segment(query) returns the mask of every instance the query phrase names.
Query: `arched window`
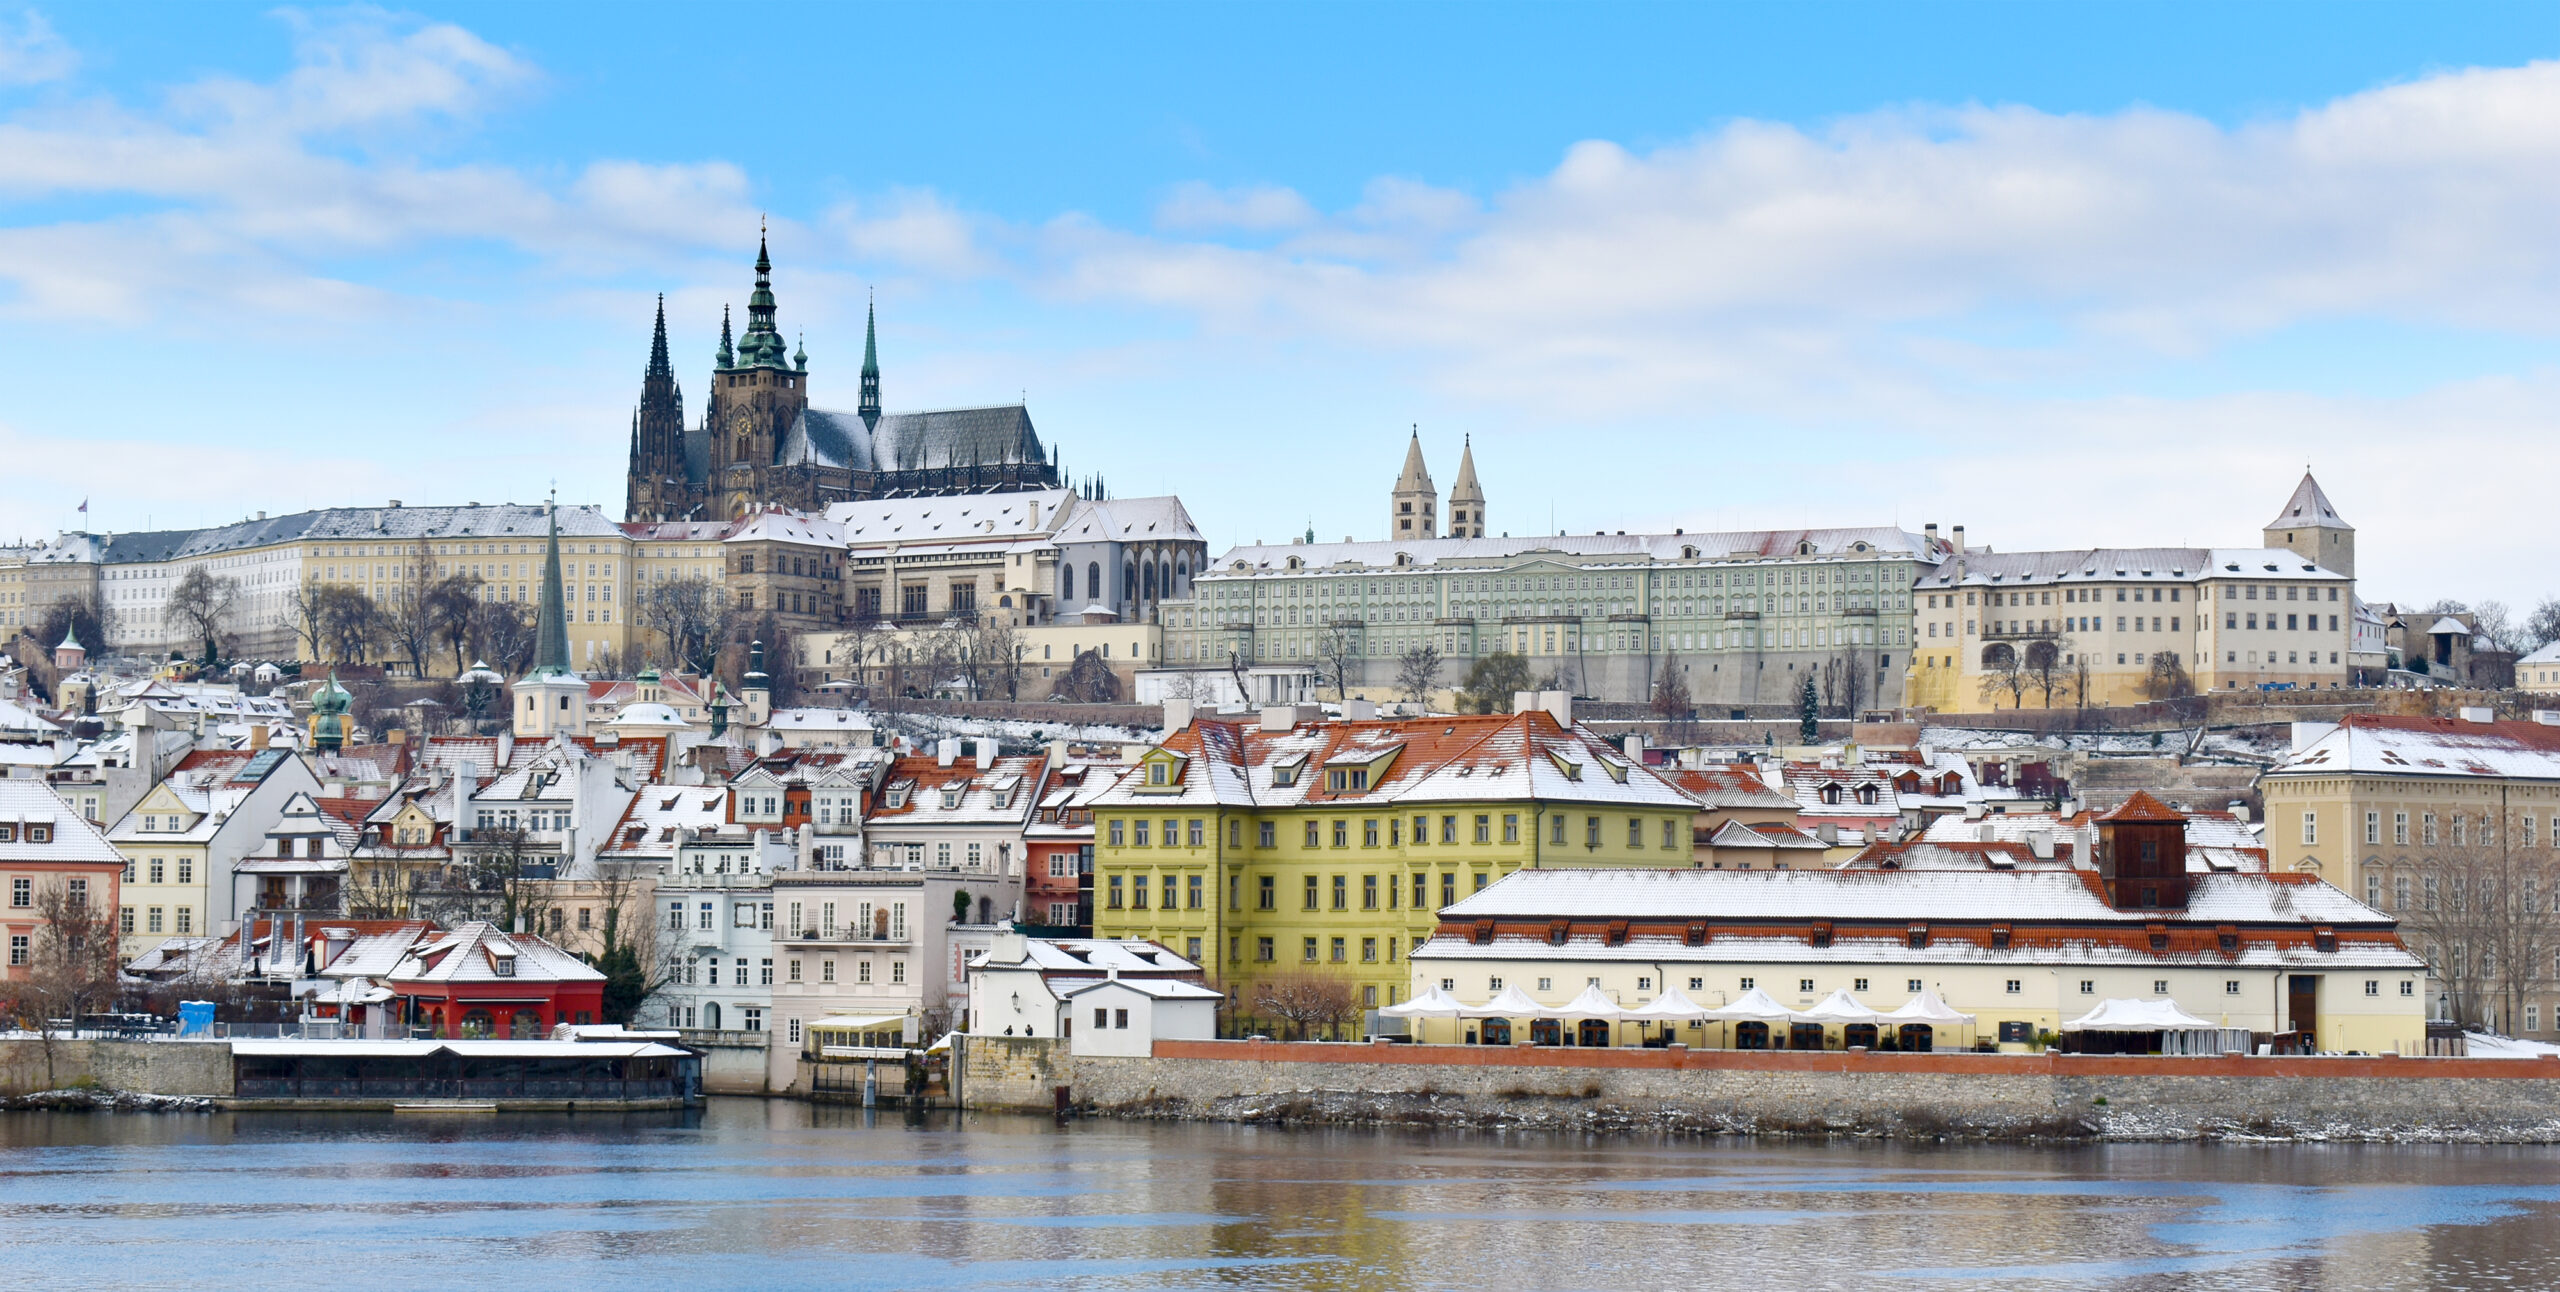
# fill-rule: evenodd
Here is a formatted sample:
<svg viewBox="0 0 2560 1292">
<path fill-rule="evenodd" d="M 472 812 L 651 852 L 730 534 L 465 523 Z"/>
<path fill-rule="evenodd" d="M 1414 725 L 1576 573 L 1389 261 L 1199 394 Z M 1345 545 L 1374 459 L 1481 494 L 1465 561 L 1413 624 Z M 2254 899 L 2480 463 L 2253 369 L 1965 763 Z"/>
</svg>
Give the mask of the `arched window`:
<svg viewBox="0 0 2560 1292">
<path fill-rule="evenodd" d="M 1135 564 L 1124 564 L 1123 579 L 1120 589 L 1119 599 L 1133 599 L 1137 588 L 1137 570 Z"/>
<path fill-rule="evenodd" d="M 1143 598 L 1151 600 L 1156 598 L 1156 568 L 1151 562 L 1141 565 L 1141 577 L 1140 581 Z"/>
<path fill-rule="evenodd" d="M 2015 653 L 2012 647 L 2004 642 L 1993 642 L 1985 646 L 1982 651 L 1982 666 L 1986 669 L 1995 669 L 2007 667 L 2015 658 Z"/>
<path fill-rule="evenodd" d="M 1099 567 L 1097 562 L 1089 562 L 1087 569 L 1088 600 L 1099 602 L 1103 599 L 1104 589 L 1099 576 Z"/>
<path fill-rule="evenodd" d="M 1075 597 L 1075 574 L 1071 564 L 1064 564 L 1061 568 L 1061 586 L 1060 599 L 1062 603 L 1072 603 Z"/>
</svg>

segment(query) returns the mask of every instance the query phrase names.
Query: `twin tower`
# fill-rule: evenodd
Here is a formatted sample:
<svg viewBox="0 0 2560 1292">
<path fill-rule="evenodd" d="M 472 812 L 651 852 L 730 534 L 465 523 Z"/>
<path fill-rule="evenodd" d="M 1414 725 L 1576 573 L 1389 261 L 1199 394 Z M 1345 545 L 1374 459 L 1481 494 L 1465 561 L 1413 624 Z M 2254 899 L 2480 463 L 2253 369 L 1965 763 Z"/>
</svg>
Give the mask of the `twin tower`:
<svg viewBox="0 0 2560 1292">
<path fill-rule="evenodd" d="M 1426 468 L 1416 428 L 1400 475 L 1392 493 L 1388 540 L 1401 541 L 1422 538 L 1480 538 L 1486 536 L 1485 500 L 1472 459 L 1471 436 L 1463 448 L 1458 476 L 1448 497 L 1448 525 L 1444 535 L 1438 526 L 1438 494 Z"/>
</svg>

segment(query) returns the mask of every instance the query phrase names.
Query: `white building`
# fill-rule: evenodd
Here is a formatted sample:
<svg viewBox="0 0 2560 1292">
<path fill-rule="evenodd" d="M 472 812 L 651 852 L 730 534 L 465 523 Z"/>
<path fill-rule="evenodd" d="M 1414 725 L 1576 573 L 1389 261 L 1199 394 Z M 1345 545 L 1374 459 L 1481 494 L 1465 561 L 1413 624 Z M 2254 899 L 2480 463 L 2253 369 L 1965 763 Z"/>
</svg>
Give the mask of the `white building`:
<svg viewBox="0 0 2560 1292">
<path fill-rule="evenodd" d="M 998 932 L 988 953 L 969 962 L 969 1029 L 973 1034 L 1048 1037 L 1070 1035 L 1069 998 L 1077 991 L 1117 980 L 1132 984 L 1179 983 L 1198 988 L 1204 978 L 1201 967 L 1154 942 L 1142 939 L 1045 939 Z M 1208 992 L 1210 1016 L 1202 1039 L 1214 1035 L 1214 992 Z M 1105 1008 L 1130 1009 L 1129 1002 L 1113 1001 Z M 1167 1014 L 1168 1023 L 1187 1015 Z"/>
<path fill-rule="evenodd" d="M 731 828 L 687 837 L 657 876 L 655 897 L 663 918 L 657 937 L 665 984 L 642 1011 L 642 1020 L 686 1029 L 764 1031 L 769 1020 L 776 969 L 773 944 L 775 875 L 797 867 L 789 840 L 776 832 Z"/>
</svg>

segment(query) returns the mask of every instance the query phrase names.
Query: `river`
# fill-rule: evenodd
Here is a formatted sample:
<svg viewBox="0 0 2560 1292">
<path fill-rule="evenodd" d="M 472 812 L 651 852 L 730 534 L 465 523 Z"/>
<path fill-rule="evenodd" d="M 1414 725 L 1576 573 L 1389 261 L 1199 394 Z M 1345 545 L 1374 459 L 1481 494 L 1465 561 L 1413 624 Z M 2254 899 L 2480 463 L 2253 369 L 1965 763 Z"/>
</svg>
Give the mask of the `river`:
<svg viewBox="0 0 2560 1292">
<path fill-rule="evenodd" d="M 0 1114 L 0 1278 L 12 1287 L 389 1289 L 732 1288 L 1416 1289 L 1875 1288 L 2407 1289 L 2560 1287 L 2560 1150 L 2537 1148 L 2192 1144 L 2054 1147 L 1601 1139 L 1522 1134 L 1319 1130 L 883 1114 L 778 1101 L 715 1100 L 700 1113 L 590 1117 L 303 1115 Z"/>
</svg>

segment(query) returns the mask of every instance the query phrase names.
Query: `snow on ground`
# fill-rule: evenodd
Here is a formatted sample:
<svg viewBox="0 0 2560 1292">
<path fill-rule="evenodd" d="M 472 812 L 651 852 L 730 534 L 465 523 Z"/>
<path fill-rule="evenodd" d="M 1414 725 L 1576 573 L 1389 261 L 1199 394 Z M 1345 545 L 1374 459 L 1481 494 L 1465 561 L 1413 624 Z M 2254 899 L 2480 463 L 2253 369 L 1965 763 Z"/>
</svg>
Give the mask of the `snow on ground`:
<svg viewBox="0 0 2560 1292">
<path fill-rule="evenodd" d="M 2560 1055 L 2560 1045 L 2505 1037 L 2483 1032 L 2465 1032 L 2466 1054 L 2470 1057 L 2493 1058 L 2540 1058 Z"/>
</svg>

